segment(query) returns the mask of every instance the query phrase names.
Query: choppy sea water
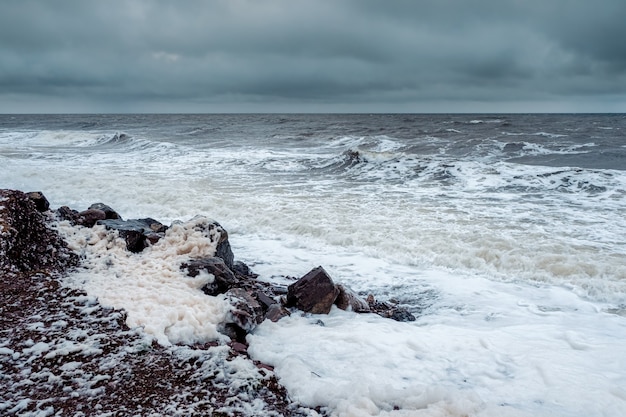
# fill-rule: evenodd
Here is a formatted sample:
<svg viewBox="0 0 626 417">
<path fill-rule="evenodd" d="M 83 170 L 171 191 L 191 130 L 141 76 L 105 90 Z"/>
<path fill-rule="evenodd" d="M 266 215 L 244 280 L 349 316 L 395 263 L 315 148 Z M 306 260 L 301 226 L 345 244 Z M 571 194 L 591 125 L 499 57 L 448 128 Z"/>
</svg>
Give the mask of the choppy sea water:
<svg viewBox="0 0 626 417">
<path fill-rule="evenodd" d="M 400 301 L 419 317 L 414 323 L 403 323 L 340 311 L 321 317 L 295 315 L 276 323 L 264 323 L 249 337 L 251 355 L 272 365 L 292 396 L 305 405 L 327 407 L 335 415 L 626 416 L 626 115 L 401 115 L 0 115 L 0 187 L 43 191 L 54 208 L 64 204 L 80 210 L 97 201 L 111 205 L 126 218 L 153 217 L 165 223 L 201 214 L 218 220 L 228 231 L 236 258 L 248 263 L 264 280 L 283 280 L 283 275 L 300 276 L 321 264 L 334 278 L 362 293 Z M 176 292 L 177 300 L 158 293 L 158 284 L 143 282 L 147 261 L 142 259 L 142 273 L 126 258 L 120 271 L 101 269 L 75 279 L 101 299 L 119 308 L 130 301 L 114 288 L 142 294 L 129 318 L 163 341 L 182 342 L 214 337 L 214 319 L 224 314 L 219 299 L 198 310 L 196 294 Z M 156 272 L 170 255 L 154 247 Z M 171 284 L 179 278 L 168 269 L 158 280 Z M 105 285 L 109 273 L 118 277 L 114 287 Z M 93 243 L 93 253 L 112 249 Z M 153 307 L 166 303 L 171 314 Z"/>
</svg>

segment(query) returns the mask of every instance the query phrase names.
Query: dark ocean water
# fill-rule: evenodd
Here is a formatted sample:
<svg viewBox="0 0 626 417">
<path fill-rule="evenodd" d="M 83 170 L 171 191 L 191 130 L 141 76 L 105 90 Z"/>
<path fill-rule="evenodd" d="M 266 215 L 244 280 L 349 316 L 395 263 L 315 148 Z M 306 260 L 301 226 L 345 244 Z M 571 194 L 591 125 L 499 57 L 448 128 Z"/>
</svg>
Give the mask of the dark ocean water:
<svg viewBox="0 0 626 417">
<path fill-rule="evenodd" d="M 480 155 L 501 147 L 501 159 L 525 164 L 626 170 L 626 114 L 536 114 L 480 115 L 342 114 L 298 114 L 276 115 L 236 114 L 184 115 L 0 115 L 0 127 L 4 130 L 46 130 L 122 132 L 135 136 L 143 136 L 158 140 L 192 143 L 197 140 L 209 144 L 227 145 L 230 141 L 265 141 L 286 146 L 299 145 L 311 139 L 331 141 L 344 136 L 367 137 L 387 137 L 415 143 L 410 150 L 416 154 L 433 154 L 442 148 L 423 143 L 435 137 L 445 144 L 446 152 L 459 157 Z"/>
</svg>

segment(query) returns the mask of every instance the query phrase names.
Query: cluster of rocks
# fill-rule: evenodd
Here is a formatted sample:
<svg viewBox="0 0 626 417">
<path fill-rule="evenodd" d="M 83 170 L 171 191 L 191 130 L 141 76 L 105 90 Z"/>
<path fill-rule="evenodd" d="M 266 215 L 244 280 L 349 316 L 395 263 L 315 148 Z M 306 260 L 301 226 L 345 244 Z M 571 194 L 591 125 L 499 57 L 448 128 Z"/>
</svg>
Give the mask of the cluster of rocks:
<svg viewBox="0 0 626 417">
<path fill-rule="evenodd" d="M 103 307 L 81 290 L 62 285 L 58 275 L 79 263 L 78 256 L 71 251 L 60 236 L 47 224 L 53 215 L 41 194 L 0 189 L 0 335 L 0 415 L 40 416 L 57 415 L 195 415 L 234 416 L 251 415 L 249 410 L 254 409 L 256 415 L 283 416 L 299 416 L 312 415 L 309 410 L 292 401 L 268 365 L 252 360 L 247 372 L 232 372 L 242 366 L 240 359 L 247 353 L 234 341 L 223 347 L 211 342 L 192 346 L 160 346 L 155 340 L 151 343 L 140 330 L 127 328 L 125 311 Z"/>
<path fill-rule="evenodd" d="M 179 268 L 192 278 L 204 271 L 215 278 L 202 288 L 203 293 L 213 296 L 224 294 L 234 307 L 228 321 L 223 327 L 223 332 L 235 340 L 245 343 L 245 335 L 266 319 L 276 322 L 296 309 L 313 314 L 328 314 L 334 304 L 340 309 L 363 313 L 373 313 L 399 321 L 412 321 L 416 318 L 407 310 L 393 303 L 376 301 L 371 294 L 365 299 L 344 285 L 335 283 L 327 272 L 320 265 L 286 287 L 261 281 L 244 262 L 235 261 L 228 239 L 228 234 L 218 222 L 210 222 L 202 226 L 204 235 L 212 239 L 218 236 L 215 256 L 206 258 L 192 259 L 181 264 Z M 80 212 L 65 206 L 51 212 L 60 220 L 66 220 L 74 225 L 88 227 L 100 225 L 111 231 L 117 231 L 124 240 L 129 251 L 137 253 L 154 244 L 164 237 L 168 227 L 151 218 L 124 220 L 115 210 L 103 203 L 97 203 Z M 41 192 L 24 194 L 20 201 L 30 200 L 40 212 L 50 211 L 49 203 Z M 54 245 L 44 242 L 44 246 L 55 248 L 52 252 L 63 255 L 67 264 L 76 263 L 75 256 L 66 249 L 61 239 L 56 236 Z M 29 241 L 29 235 L 24 235 L 22 240 Z M 38 216 L 40 223 L 44 217 Z"/>
<path fill-rule="evenodd" d="M 0 270 L 5 274 L 11 274 L 60 273 L 78 264 L 78 256 L 68 248 L 64 240 L 54 231 L 47 228 L 46 217 L 41 213 L 49 209 L 49 205 L 42 193 L 36 192 L 26 194 L 20 191 L 1 189 L 0 194 Z"/>
</svg>

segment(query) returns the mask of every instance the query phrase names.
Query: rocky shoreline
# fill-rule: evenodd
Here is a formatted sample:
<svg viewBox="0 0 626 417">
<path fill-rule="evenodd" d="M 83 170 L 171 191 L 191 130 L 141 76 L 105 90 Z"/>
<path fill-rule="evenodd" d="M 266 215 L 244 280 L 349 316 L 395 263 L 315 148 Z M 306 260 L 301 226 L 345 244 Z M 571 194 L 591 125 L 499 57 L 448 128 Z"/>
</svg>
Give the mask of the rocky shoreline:
<svg viewBox="0 0 626 417">
<path fill-rule="evenodd" d="M 191 346 L 161 346 L 138 329 L 128 328 L 124 311 L 105 308 L 83 291 L 62 285 L 63 276 L 81 265 L 81 257 L 73 251 L 51 225 L 55 222 L 68 222 L 74 227 L 103 227 L 116 238 L 122 238 L 129 253 L 139 253 L 163 239 L 170 227 L 150 218 L 125 220 L 111 207 L 98 202 L 82 212 L 64 206 L 52 211 L 42 192 L 25 193 L 13 190 L 0 190 L 0 275 L 1 295 L 0 390 L 7 393 L 7 399 L 0 406 L 0 413 L 20 415 L 163 415 L 191 415 L 196 414 L 229 415 L 323 415 L 325 410 L 310 410 L 292 401 L 276 379 L 271 366 L 253 361 L 247 355 L 246 335 L 264 320 L 276 321 L 297 311 L 314 314 L 327 314 L 333 306 L 361 313 L 373 313 L 400 321 L 416 320 L 408 311 L 392 303 L 378 301 L 372 296 L 363 298 L 343 285 L 335 283 L 320 265 L 286 287 L 261 281 L 244 263 L 235 260 L 228 239 L 228 234 L 218 222 L 198 217 L 193 223 L 194 231 L 216 247 L 213 256 L 191 257 L 179 269 L 191 278 L 203 273 L 213 277 L 200 289 L 208 296 L 223 295 L 232 305 L 231 313 L 218 330 L 231 339 L 229 343 L 210 342 Z"/>
</svg>

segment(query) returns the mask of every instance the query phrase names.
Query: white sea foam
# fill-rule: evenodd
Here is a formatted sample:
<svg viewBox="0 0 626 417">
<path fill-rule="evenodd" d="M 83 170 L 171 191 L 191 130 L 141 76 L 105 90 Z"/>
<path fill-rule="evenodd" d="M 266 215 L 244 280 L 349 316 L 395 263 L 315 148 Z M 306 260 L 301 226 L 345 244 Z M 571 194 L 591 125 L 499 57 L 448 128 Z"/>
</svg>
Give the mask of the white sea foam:
<svg viewBox="0 0 626 417">
<path fill-rule="evenodd" d="M 412 280 L 405 278 L 399 288 L 424 287 L 437 288 L 438 293 L 428 314 L 419 318 L 415 323 L 398 323 L 371 315 L 361 315 L 333 310 L 329 316 L 311 316 L 293 315 L 276 323 L 263 323 L 249 338 L 252 357 L 276 365 L 276 372 L 295 399 L 309 406 L 329 406 L 336 416 L 402 415 L 469 415 L 484 416 L 619 415 L 626 411 L 626 402 L 620 398 L 620 387 L 626 382 L 623 371 L 625 358 L 621 348 L 621 336 L 626 328 L 623 319 L 603 312 L 593 303 L 582 301 L 566 289 L 556 287 L 498 284 L 480 278 L 433 271 L 415 271 Z M 342 279 L 350 268 L 363 285 L 364 278 L 375 286 L 380 270 L 385 270 L 386 277 L 407 274 L 406 270 L 345 254 L 323 259 L 338 279 Z M 302 263 L 312 260 L 299 258 Z"/>
<path fill-rule="evenodd" d="M 66 221 L 59 226 L 72 248 L 83 257 L 84 269 L 70 275 L 67 282 L 85 289 L 91 295 L 97 297 L 102 305 L 125 309 L 128 313 L 127 324 L 131 327 L 142 327 L 145 332 L 155 337 L 161 344 L 202 342 L 226 338 L 217 331 L 217 326 L 224 321 L 231 305 L 222 297 L 209 297 L 199 289 L 214 278 L 205 272 L 193 278 L 187 276 L 180 268 L 181 263 L 192 258 L 213 256 L 218 237 L 211 238 L 196 227 L 207 220 L 202 218 L 196 218 L 186 223 L 175 224 L 166 232 L 166 236 L 154 245 L 137 254 L 128 252 L 122 239 L 115 237 L 115 233 L 108 233 L 103 226 L 97 226 L 92 229 L 68 227 Z"/>
</svg>

